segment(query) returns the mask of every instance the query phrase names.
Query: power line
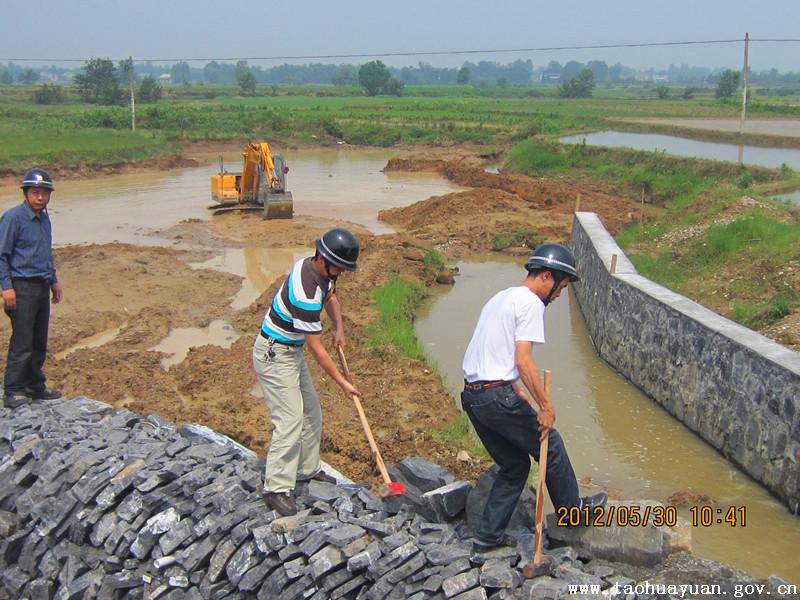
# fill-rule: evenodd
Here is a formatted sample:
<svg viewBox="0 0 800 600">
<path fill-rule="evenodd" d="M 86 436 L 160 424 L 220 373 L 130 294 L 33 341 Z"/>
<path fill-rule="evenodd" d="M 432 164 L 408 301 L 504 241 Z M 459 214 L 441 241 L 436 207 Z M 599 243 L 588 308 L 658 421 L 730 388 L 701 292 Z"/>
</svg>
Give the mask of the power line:
<svg viewBox="0 0 800 600">
<path fill-rule="evenodd" d="M 222 57 L 137 59 L 136 63 L 153 62 L 167 62 L 232 61 L 244 60 L 261 61 L 292 60 L 364 58 L 457 55 L 509 53 L 528 53 L 573 50 L 586 50 L 678 46 L 718 44 L 743 43 L 745 39 L 727 39 L 719 40 L 683 41 L 628 44 L 611 44 L 576 46 L 561 46 L 530 48 L 467 50 L 381 53 L 335 54 L 321 55 L 285 55 L 261 57 Z M 16 58 L 0 58 L 0 61 L 15 62 L 30 62 L 34 61 L 51 63 L 62 62 L 82 62 L 86 59 Z M 750 38 L 749 42 L 786 43 L 798 43 L 800 39 Z"/>
</svg>

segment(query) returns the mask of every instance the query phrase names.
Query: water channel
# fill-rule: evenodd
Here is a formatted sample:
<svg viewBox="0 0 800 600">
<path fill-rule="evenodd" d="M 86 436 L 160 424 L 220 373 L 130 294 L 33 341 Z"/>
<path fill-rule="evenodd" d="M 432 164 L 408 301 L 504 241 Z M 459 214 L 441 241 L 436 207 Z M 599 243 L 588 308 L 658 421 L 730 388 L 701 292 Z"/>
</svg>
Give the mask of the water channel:
<svg viewBox="0 0 800 600">
<path fill-rule="evenodd" d="M 728 144 L 695 140 L 660 134 L 643 134 L 607 130 L 586 134 L 581 134 L 563 137 L 559 140 L 564 143 L 609 147 L 621 147 L 654 152 L 664 152 L 668 154 L 738 163 L 741 155 L 741 161 L 746 164 L 771 168 L 779 168 L 784 164 L 794 170 L 800 170 L 800 150 Z M 800 205 L 800 191 L 778 197 Z"/>
<path fill-rule="evenodd" d="M 692 528 L 696 555 L 730 563 L 759 578 L 775 574 L 792 583 L 800 584 L 800 522 L 756 484 L 737 471 L 708 446 L 606 366 L 595 354 L 574 299 L 564 295 L 547 310 L 548 343 L 535 357 L 542 368 L 553 369 L 557 421 L 579 478 L 590 477 L 593 485 L 616 490 L 625 497 L 664 500 L 675 491 L 689 489 L 710 495 L 721 506 L 746 506 L 747 521 L 744 527 L 717 526 Z M 74 182 L 56 182 L 57 191 L 51 207 L 56 245 L 120 242 L 142 245 L 181 245 L 157 233 L 187 218 L 208 219 L 209 176 L 218 169 L 213 158 L 208 166 L 165 173 L 138 174 Z M 379 209 L 408 204 L 459 189 L 433 175 L 381 173 L 390 154 L 383 152 L 327 152 L 292 152 L 289 185 L 294 195 L 296 213 L 329 216 L 361 223 L 378 235 L 390 230 L 376 220 Z M 416 328 L 429 356 L 439 364 L 455 396 L 458 387 L 462 354 L 482 305 L 495 291 L 519 283 L 524 272 L 518 262 L 494 258 L 481 262 L 462 263 L 455 287 L 443 287 Z M 229 248 L 202 265 L 229 271 L 246 279 L 232 303 L 234 309 L 249 305 L 275 278 L 283 275 L 304 249 Z M 206 331 L 174 330 L 162 344 L 173 357 L 164 367 L 177 363 L 199 335 L 204 343 L 231 344 L 230 331 L 223 323 L 212 323 Z M 18 187 L 0 188 L 0 210 L 4 211 L 21 200 Z M 98 346 L 114 338 L 113 330 L 84 343 Z M 224 158 L 233 165 L 240 158 L 233 154 Z"/>
</svg>

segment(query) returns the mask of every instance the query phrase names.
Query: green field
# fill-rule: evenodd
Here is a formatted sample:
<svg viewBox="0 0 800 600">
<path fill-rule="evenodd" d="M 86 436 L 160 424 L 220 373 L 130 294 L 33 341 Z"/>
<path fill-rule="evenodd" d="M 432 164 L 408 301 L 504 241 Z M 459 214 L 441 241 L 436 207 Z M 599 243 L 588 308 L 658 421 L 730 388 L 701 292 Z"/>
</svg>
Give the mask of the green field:
<svg viewBox="0 0 800 600">
<path fill-rule="evenodd" d="M 682 99 L 680 86 L 670 90 L 669 99 L 659 99 L 655 88 L 644 86 L 598 88 L 589 99 L 558 99 L 553 88 L 405 87 L 403 96 L 366 97 L 359 89 L 328 86 L 262 86 L 254 98 L 238 97 L 238 88 L 221 86 L 167 86 L 159 104 L 136 106 L 136 130 L 132 132 L 130 108 L 86 105 L 67 89 L 62 104 L 38 105 L 32 101 L 37 86 L 0 86 L 0 175 L 17 175 L 33 164 L 54 165 L 64 170 L 149 160 L 163 154 L 180 154 L 182 142 L 193 140 L 265 139 L 289 150 L 294 145 L 333 146 L 342 141 L 352 145 L 407 148 L 416 145 L 474 144 L 486 154 L 504 156 L 503 171 L 604 185 L 624 197 L 646 200 L 646 216 L 618 237 L 641 273 L 701 302 L 715 310 L 754 328 L 767 327 L 800 308 L 798 280 L 779 276 L 783 264 L 800 268 L 799 208 L 771 200 L 771 196 L 800 188 L 800 176 L 790 169 L 767 169 L 669 156 L 661 153 L 560 144 L 560 135 L 609 128 L 608 117 L 680 117 L 739 118 L 739 100 L 714 100 L 713 88 L 695 88 L 692 99 Z M 799 96 L 760 97 L 756 90 L 748 105 L 749 114 L 764 118 L 800 118 Z M 703 224 L 703 233 L 676 247 L 662 243 L 669 233 Z M 738 133 L 693 132 L 691 136 L 738 143 Z M 615 129 L 677 133 L 670 128 L 614 123 Z M 753 265 L 759 272 L 758 282 L 748 285 L 742 265 Z M 755 143 L 796 146 L 796 140 L 757 139 Z M 743 196 L 757 200 L 746 212 L 734 210 Z M 505 232 L 497 232 L 496 249 L 510 245 Z M 707 226 L 725 215 L 724 226 Z M 525 235 L 536 238 L 534 229 Z M 780 245 L 771 242 L 780 235 Z"/>
</svg>

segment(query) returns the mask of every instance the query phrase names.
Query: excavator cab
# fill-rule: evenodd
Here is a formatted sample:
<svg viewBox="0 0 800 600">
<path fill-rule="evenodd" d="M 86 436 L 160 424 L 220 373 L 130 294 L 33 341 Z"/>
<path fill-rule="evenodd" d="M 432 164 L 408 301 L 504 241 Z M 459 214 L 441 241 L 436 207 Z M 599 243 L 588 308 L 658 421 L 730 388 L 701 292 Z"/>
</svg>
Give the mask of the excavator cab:
<svg viewBox="0 0 800 600">
<path fill-rule="evenodd" d="M 208 206 L 216 214 L 238 211 L 262 211 L 265 219 L 291 219 L 293 214 L 293 201 L 292 194 L 286 190 L 286 176 L 289 170 L 282 155 L 272 155 L 269 146 L 266 142 L 248 144 L 243 154 L 244 160 L 242 172 L 232 174 L 225 171 L 222 157 L 219 158 L 220 172 L 211 177 L 211 199 L 219 204 Z"/>
</svg>

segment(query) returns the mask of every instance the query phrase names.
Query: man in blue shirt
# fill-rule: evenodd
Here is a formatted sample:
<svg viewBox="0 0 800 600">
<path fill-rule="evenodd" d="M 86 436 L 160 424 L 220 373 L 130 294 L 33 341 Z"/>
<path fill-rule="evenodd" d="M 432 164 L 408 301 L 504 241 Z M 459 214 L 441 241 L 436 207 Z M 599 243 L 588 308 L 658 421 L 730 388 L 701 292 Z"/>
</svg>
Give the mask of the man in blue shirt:
<svg viewBox="0 0 800 600">
<path fill-rule="evenodd" d="M 52 238 L 51 223 L 46 208 L 54 189 L 51 177 L 44 169 L 32 168 L 25 173 L 22 183 L 24 202 L 6 212 L 0 220 L 0 280 L 4 309 L 11 322 L 12 329 L 4 378 L 4 402 L 6 407 L 13 408 L 29 403 L 34 399 L 55 399 L 61 397 L 60 391 L 48 389 L 42 368 L 46 357 L 47 349 L 51 295 L 53 305 L 62 301 L 62 289 L 57 280 L 52 253 Z"/>
</svg>

